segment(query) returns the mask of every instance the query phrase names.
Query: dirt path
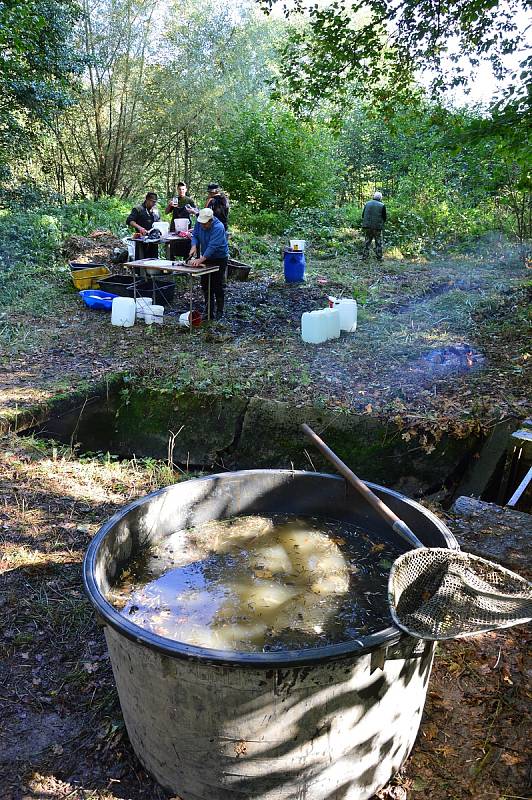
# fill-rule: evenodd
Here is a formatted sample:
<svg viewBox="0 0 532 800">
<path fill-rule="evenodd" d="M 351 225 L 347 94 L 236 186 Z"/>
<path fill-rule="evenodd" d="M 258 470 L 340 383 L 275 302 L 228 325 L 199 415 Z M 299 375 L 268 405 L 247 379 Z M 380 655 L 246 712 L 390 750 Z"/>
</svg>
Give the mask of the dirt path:
<svg viewBox="0 0 532 800">
<path fill-rule="evenodd" d="M 126 736 L 103 637 L 82 589 L 81 562 L 87 546 L 98 526 L 122 504 L 166 482 L 175 481 L 177 477 L 155 466 L 75 458 L 66 451 L 54 451 L 41 442 L 5 437 L 0 458 L 0 539 L 3 555 L 0 564 L 0 601 L 3 619 L 0 636 L 0 796 L 5 800 L 162 800 L 166 796 L 143 771 L 132 752 Z M 526 796 L 528 738 L 525 725 L 527 705 L 526 629 L 520 628 L 439 647 L 421 730 L 413 752 L 400 774 L 379 795 L 380 800 L 423 800 L 429 796 L 432 800 L 513 800 Z"/>
</svg>

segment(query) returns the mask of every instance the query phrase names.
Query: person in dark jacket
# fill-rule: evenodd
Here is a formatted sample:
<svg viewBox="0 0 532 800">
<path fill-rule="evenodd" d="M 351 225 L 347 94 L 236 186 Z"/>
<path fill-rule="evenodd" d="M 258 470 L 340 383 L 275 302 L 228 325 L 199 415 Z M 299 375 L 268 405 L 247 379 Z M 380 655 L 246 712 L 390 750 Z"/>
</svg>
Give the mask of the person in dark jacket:
<svg viewBox="0 0 532 800">
<path fill-rule="evenodd" d="M 229 253 L 226 234 L 223 224 L 213 213 L 212 208 L 204 208 L 199 213 L 192 234 L 192 247 L 190 253 L 192 266 L 213 265 L 219 266 L 219 271 L 210 274 L 210 285 L 211 289 L 210 304 L 211 314 L 215 314 L 217 320 L 223 316 L 225 295 L 225 278 Z M 208 294 L 209 276 L 205 275 L 201 277 L 201 284 L 205 299 L 205 303 L 207 308 L 209 298 Z M 197 257 L 199 247 L 201 250 L 201 256 Z"/>
<path fill-rule="evenodd" d="M 382 193 L 377 191 L 373 194 L 373 199 L 366 202 L 362 215 L 362 226 L 364 233 L 365 240 L 363 256 L 366 260 L 369 256 L 371 242 L 375 240 L 375 251 L 377 260 L 382 261 L 383 257 L 383 229 L 386 218 L 386 208 L 382 201 Z"/>
<path fill-rule="evenodd" d="M 151 230 L 155 222 L 160 221 L 160 212 L 155 208 L 157 201 L 157 194 L 153 192 L 148 192 L 143 202 L 133 208 L 126 220 L 126 224 L 134 228 L 136 232 L 144 236 Z M 158 243 L 150 243 L 136 242 L 135 259 L 148 258 L 154 258 L 158 257 Z"/>
<path fill-rule="evenodd" d="M 215 183 L 210 183 L 207 188 L 208 192 L 206 207 L 211 208 L 215 217 L 221 221 L 226 231 L 228 227 L 229 202 L 227 197 L 220 189 L 219 184 Z"/>
</svg>

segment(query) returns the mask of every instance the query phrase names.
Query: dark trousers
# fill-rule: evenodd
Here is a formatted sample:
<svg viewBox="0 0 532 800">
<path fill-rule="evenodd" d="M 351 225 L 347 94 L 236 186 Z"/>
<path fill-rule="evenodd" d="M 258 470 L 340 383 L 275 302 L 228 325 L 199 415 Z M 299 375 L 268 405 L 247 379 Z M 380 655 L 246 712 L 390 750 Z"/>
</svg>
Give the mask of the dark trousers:
<svg viewBox="0 0 532 800">
<path fill-rule="evenodd" d="M 382 260 L 383 256 L 383 233 L 382 229 L 370 228 L 365 228 L 363 229 L 365 241 L 363 253 L 364 259 L 369 257 L 371 243 L 373 239 L 375 243 L 375 252 L 378 260 Z"/>
<path fill-rule="evenodd" d="M 208 305 L 208 296 L 209 276 L 210 278 L 210 303 L 211 315 L 218 317 L 223 316 L 227 266 L 227 259 L 214 259 L 205 261 L 205 266 L 215 265 L 219 265 L 219 269 L 209 275 L 205 275 L 201 276 L 201 285 L 205 300 L 206 308 Z"/>
</svg>

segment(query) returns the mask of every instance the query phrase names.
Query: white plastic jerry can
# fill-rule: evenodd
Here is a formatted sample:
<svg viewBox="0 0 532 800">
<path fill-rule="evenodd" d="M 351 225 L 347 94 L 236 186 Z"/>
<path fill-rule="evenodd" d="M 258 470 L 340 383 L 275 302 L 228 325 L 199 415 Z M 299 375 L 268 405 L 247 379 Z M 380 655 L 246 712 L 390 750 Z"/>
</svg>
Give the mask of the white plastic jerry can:
<svg viewBox="0 0 532 800">
<path fill-rule="evenodd" d="M 134 325 L 135 321 L 136 307 L 135 300 L 131 298 L 115 297 L 112 303 L 111 323 L 116 326 L 129 327 Z"/>
<path fill-rule="evenodd" d="M 339 338 L 340 334 L 340 311 L 336 308 L 326 308 L 321 312 L 324 314 L 326 322 L 327 339 Z"/>
<path fill-rule="evenodd" d="M 355 299 L 349 298 L 337 298 L 329 296 L 329 307 L 338 309 L 340 313 L 340 326 L 342 331 L 345 331 L 350 333 L 355 332 L 357 325 L 357 304 Z"/>
<path fill-rule="evenodd" d="M 343 298 L 334 303 L 333 308 L 338 308 L 340 315 L 340 324 L 341 330 L 351 333 L 355 331 L 357 326 L 357 304 L 355 299 Z"/>
<path fill-rule="evenodd" d="M 327 337 L 327 321 L 323 311 L 317 310 L 310 312 L 304 312 L 301 319 L 301 332 L 303 341 L 310 343 L 320 343 L 326 341 Z"/>
</svg>

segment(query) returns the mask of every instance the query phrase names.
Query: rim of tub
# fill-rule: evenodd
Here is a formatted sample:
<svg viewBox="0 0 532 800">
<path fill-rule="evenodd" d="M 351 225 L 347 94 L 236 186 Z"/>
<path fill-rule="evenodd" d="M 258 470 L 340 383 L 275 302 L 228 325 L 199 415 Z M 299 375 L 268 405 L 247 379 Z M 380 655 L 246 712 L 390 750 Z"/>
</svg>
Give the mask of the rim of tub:
<svg viewBox="0 0 532 800">
<path fill-rule="evenodd" d="M 169 639 L 145 630 L 130 621 L 114 608 L 101 591 L 95 578 L 95 562 L 100 545 L 113 527 L 133 510 L 168 492 L 177 485 L 184 485 L 190 481 L 184 481 L 154 491 L 124 506 L 102 525 L 90 543 L 83 562 L 83 580 L 86 591 L 101 621 L 135 643 L 171 657 L 229 666 L 270 667 L 285 667 L 310 665 L 343 658 L 361 656 L 384 647 L 390 647 L 412 638 L 393 625 L 361 638 L 319 647 L 281 651 L 269 651 L 251 652 L 213 649 Z M 432 512 L 417 502 L 396 491 L 368 481 L 363 481 L 374 491 L 383 492 L 422 512 L 436 527 L 450 550 L 460 550 L 458 542 L 447 526 Z M 230 474 L 237 477 L 276 473 L 297 476 L 311 476 L 329 478 L 344 483 L 343 477 L 322 472 L 311 472 L 303 470 L 253 469 L 219 473 L 189 480 L 199 482 L 226 477 Z"/>
</svg>

